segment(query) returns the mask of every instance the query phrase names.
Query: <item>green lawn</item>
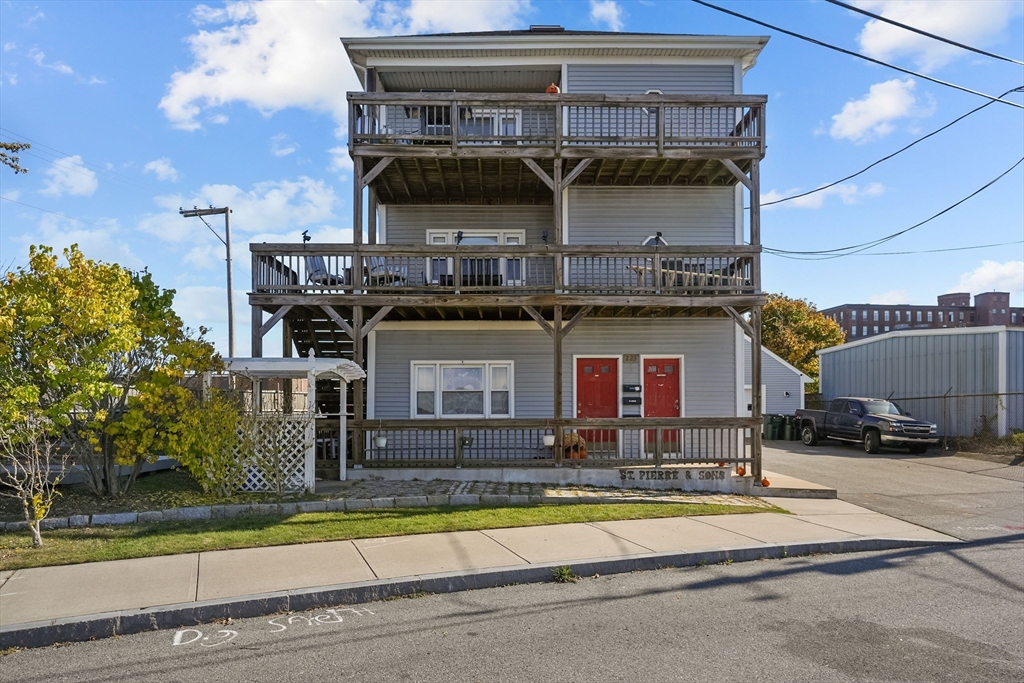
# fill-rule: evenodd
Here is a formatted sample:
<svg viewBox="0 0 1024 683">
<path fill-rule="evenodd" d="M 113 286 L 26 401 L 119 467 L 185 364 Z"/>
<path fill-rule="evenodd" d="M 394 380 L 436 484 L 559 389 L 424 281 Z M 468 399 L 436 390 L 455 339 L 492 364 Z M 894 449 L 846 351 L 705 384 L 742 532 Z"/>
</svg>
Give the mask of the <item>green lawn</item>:
<svg viewBox="0 0 1024 683">
<path fill-rule="evenodd" d="M 44 548 L 33 550 L 28 532 L 0 532 L 0 570 L 5 570 L 217 550 L 441 532 L 532 526 L 550 524 L 761 512 L 786 512 L 778 508 L 752 507 L 729 505 L 677 503 L 643 503 L 639 504 L 572 504 L 482 508 L 442 507 L 299 514 L 289 517 L 243 517 L 220 520 L 147 524 L 60 530 L 44 532 Z"/>
</svg>

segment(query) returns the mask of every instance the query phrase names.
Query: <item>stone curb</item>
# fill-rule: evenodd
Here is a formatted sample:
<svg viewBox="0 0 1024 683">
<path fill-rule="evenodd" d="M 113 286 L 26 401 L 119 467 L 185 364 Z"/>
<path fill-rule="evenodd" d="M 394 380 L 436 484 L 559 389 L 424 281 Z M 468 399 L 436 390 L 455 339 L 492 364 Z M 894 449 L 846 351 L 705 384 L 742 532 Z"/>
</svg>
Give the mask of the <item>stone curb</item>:
<svg viewBox="0 0 1024 683">
<path fill-rule="evenodd" d="M 166 509 L 159 511 L 108 513 L 44 519 L 42 523 L 43 530 L 160 522 L 223 519 L 252 515 L 285 516 L 310 512 L 330 512 L 348 510 L 425 507 L 430 506 L 512 506 L 548 504 L 618 504 L 660 502 L 655 500 L 615 496 L 577 496 L 472 494 L 430 495 L 337 499 L 271 504 L 234 504 Z M 0 531 L 28 531 L 28 523 L 24 521 L 0 522 Z"/>
<path fill-rule="evenodd" d="M 578 576 L 604 575 L 728 562 L 741 562 L 828 553 L 833 554 L 877 551 L 934 546 L 959 545 L 962 541 L 931 541 L 912 539 L 861 538 L 838 541 L 732 547 L 701 551 L 656 553 L 572 562 L 558 562 L 418 576 L 266 593 L 225 600 L 210 600 L 73 617 L 0 627 L 0 649 L 46 647 L 57 643 L 76 642 L 164 629 L 189 627 L 221 620 L 249 618 L 273 614 L 364 603 L 420 593 L 449 593 L 527 583 L 552 582 L 554 568 L 569 565 Z"/>
</svg>

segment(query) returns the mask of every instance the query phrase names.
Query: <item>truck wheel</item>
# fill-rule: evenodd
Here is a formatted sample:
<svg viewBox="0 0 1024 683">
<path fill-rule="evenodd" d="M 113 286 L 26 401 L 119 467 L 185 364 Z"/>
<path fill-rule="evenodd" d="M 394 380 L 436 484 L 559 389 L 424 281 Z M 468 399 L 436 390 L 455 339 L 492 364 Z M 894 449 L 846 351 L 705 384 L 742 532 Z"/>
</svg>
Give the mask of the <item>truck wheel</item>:
<svg viewBox="0 0 1024 683">
<path fill-rule="evenodd" d="M 808 446 L 815 446 L 818 442 L 818 436 L 815 429 L 812 425 L 805 425 L 801 431 L 801 439 L 804 444 Z"/>
<path fill-rule="evenodd" d="M 863 443 L 865 452 L 869 454 L 878 454 L 880 447 L 880 436 L 878 432 L 874 430 L 870 430 L 865 433 Z"/>
</svg>

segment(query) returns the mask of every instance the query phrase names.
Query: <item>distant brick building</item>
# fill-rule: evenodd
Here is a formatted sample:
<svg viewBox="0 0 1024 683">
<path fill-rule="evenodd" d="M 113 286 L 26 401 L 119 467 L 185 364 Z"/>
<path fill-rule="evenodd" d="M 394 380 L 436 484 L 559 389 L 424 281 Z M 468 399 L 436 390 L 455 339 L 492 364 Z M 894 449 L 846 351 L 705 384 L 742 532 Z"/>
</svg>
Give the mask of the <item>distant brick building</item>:
<svg viewBox="0 0 1024 683">
<path fill-rule="evenodd" d="M 822 314 L 837 322 L 845 332 L 848 341 L 880 334 L 896 330 L 915 329 L 934 329 L 999 325 L 1024 326 L 1024 307 L 1009 307 L 1009 292 L 988 292 L 976 295 L 971 307 L 971 293 L 950 293 L 937 296 L 937 305 L 931 306 L 904 304 L 847 304 L 822 310 Z"/>
</svg>

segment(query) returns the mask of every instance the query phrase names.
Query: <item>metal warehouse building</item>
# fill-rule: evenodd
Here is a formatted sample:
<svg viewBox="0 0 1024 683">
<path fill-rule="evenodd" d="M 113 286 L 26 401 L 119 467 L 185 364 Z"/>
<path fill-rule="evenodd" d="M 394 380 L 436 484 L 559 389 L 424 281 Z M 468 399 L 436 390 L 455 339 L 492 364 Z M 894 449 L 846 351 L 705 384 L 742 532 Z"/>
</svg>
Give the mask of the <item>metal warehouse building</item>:
<svg viewBox="0 0 1024 683">
<path fill-rule="evenodd" d="M 826 401 L 845 396 L 890 397 L 915 416 L 935 423 L 945 436 L 1007 435 L 1013 430 L 1024 430 L 1024 329 L 1001 326 L 897 331 L 852 342 L 819 351 L 821 393 Z"/>
</svg>

